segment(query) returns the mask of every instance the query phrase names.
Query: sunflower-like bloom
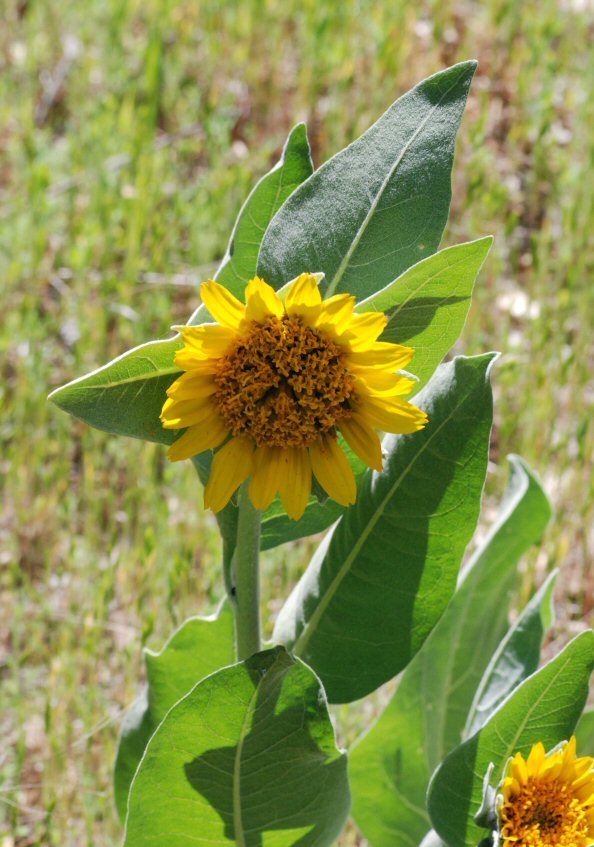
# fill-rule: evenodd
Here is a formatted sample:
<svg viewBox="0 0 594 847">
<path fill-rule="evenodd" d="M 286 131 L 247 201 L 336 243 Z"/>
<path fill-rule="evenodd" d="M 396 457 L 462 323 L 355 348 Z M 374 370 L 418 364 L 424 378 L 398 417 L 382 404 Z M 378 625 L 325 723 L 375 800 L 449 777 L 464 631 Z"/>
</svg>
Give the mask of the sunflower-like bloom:
<svg viewBox="0 0 594 847">
<path fill-rule="evenodd" d="M 382 469 L 381 442 L 375 429 L 395 433 L 411 433 L 423 427 L 428 419 L 422 411 L 401 398 L 411 390 L 415 381 L 395 372 L 406 366 L 414 354 L 410 347 L 377 341 L 388 320 L 381 312 L 355 313 L 355 297 L 341 293 L 323 301 L 314 274 L 303 274 L 292 283 L 283 302 L 272 287 L 256 276 L 245 288 L 245 306 L 218 282 L 210 281 L 201 284 L 200 297 L 216 323 L 180 327 L 184 345 L 176 354 L 175 363 L 186 372 L 169 387 L 160 418 L 165 429 L 187 429 L 170 447 L 168 457 L 174 462 L 223 445 L 214 457 L 204 497 L 205 507 L 219 512 L 242 483 L 251 476 L 248 495 L 257 509 L 266 509 L 278 492 L 288 516 L 297 519 L 303 514 L 312 489 L 312 473 L 329 496 L 346 507 L 356 500 L 356 483 L 352 468 L 338 441 L 338 431 L 353 451 L 371 468 Z"/>
<path fill-rule="evenodd" d="M 504 847 L 588 847 L 594 843 L 594 759 L 587 757 L 576 758 L 576 740 L 573 736 L 567 744 L 547 756 L 542 742 L 534 745 L 526 761 L 519 752 L 510 760 L 504 778 L 499 808 L 500 830 Z"/>
</svg>

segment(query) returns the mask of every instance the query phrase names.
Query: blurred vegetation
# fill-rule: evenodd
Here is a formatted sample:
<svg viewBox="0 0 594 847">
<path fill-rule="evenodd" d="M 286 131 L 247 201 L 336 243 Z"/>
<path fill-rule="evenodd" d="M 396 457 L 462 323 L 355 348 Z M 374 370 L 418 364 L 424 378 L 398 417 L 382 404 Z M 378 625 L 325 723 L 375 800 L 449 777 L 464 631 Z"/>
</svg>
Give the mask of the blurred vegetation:
<svg viewBox="0 0 594 847">
<path fill-rule="evenodd" d="M 460 138 L 448 244 L 493 233 L 497 239 L 459 349 L 472 354 L 494 348 L 505 352 L 495 375 L 497 406 L 485 526 L 505 480 L 504 455 L 519 452 L 540 473 L 558 512 L 542 549 L 526 566 L 525 591 L 553 564 L 561 566 L 559 640 L 593 619 L 592 362 L 594 167 L 594 7 L 589 0 L 448 0 L 331 2 L 327 0 L 200 0 L 3 0 L 0 34 L 0 266 L 2 286 L 0 428 L 3 503 L 0 518 L 0 819 L 2 847 L 106 845 L 119 841 L 111 794 L 110 774 L 119 718 L 139 688 L 141 643 L 156 647 L 187 614 L 212 609 L 222 592 L 217 537 L 212 516 L 202 514 L 200 490 L 191 466 L 168 466 L 162 447 L 108 437 L 68 418 L 44 401 L 49 390 L 183 321 L 195 305 L 197 285 L 223 253 L 236 212 L 252 184 L 276 159 L 291 125 L 307 120 L 316 165 L 358 135 L 402 92 L 430 73 L 463 58 L 481 60 Z M 266 602 L 274 614 L 299 570 L 283 550 L 266 556 Z M 301 544 L 302 562 L 314 542 Z"/>
</svg>

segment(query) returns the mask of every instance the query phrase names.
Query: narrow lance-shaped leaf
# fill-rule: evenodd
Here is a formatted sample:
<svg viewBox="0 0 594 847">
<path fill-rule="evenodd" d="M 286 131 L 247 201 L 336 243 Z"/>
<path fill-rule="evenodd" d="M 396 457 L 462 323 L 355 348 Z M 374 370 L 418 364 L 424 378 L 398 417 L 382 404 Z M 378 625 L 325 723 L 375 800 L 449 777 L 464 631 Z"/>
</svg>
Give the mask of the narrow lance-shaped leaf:
<svg viewBox="0 0 594 847">
<path fill-rule="evenodd" d="M 168 444 L 177 438 L 178 432 L 163 429 L 159 417 L 167 389 L 181 372 L 174 362 L 175 351 L 181 347 L 180 335 L 170 339 L 149 342 L 125 353 L 106 365 L 51 392 L 50 399 L 63 410 L 99 429 L 112 433 Z M 278 165 L 258 183 L 242 207 L 228 249 L 215 278 L 237 290 L 241 282 L 255 274 L 258 249 L 267 225 L 298 183 L 312 174 L 311 158 L 304 125 L 297 125 L 289 137 Z M 208 319 L 208 314 L 202 306 L 192 315 L 191 322 L 200 323 Z"/>
<path fill-rule="evenodd" d="M 431 775 L 446 754 L 460 742 L 473 697 L 492 655 L 507 629 L 509 611 L 514 594 L 518 560 L 529 547 L 540 539 L 551 516 L 551 507 L 538 482 L 524 462 L 517 456 L 510 456 L 511 475 L 497 521 L 463 573 L 461 583 L 444 614 L 419 652 L 404 671 L 395 694 L 377 722 L 351 752 L 349 763 L 355 821 L 374 847 L 393 847 L 395 832 L 404 845 L 416 847 L 429 827 L 425 796 Z"/>
<path fill-rule="evenodd" d="M 554 618 L 553 603 L 553 592 L 557 575 L 555 570 L 536 593 L 505 637 L 494 654 L 487 668 L 475 695 L 464 731 L 464 737 L 470 737 L 483 726 L 490 716 L 521 682 L 538 668 L 543 637 L 552 624 Z"/>
<path fill-rule="evenodd" d="M 487 373 L 494 354 L 458 359 L 442 366 L 417 400 L 430 416 L 426 429 L 413 435 L 389 437 L 385 440 L 385 470 L 366 474 L 357 503 L 346 512 L 322 544 L 279 615 L 273 639 L 287 645 L 314 668 L 324 683 L 330 702 L 347 702 L 366 695 L 404 668 L 414 656 L 442 614 L 454 590 L 462 556 L 477 521 L 485 476 L 492 415 L 492 395 Z"/>
<path fill-rule="evenodd" d="M 234 663 L 234 645 L 233 616 L 229 607 L 225 604 L 216 616 L 205 618 L 196 617 L 186 620 L 173 634 L 160 652 L 145 650 L 145 660 L 147 672 L 147 689 L 127 713 L 122 725 L 114 769 L 114 788 L 117 811 L 121 821 L 125 819 L 130 784 L 150 737 L 168 710 L 200 680 L 224 666 Z"/>
<path fill-rule="evenodd" d="M 244 847 L 321 847 L 332 844 L 346 820 L 350 803 L 345 754 L 338 751 L 320 683 L 306 665 L 290 657 L 282 647 L 254 655 L 244 662 L 222 670 L 205 679 L 170 710 L 150 741 L 131 788 L 126 828 L 125 847 L 143 847 L 157 843 L 179 847 L 211 847 L 214 843 L 240 845 Z"/>
<path fill-rule="evenodd" d="M 477 733 L 450 753 L 433 776 L 428 795 L 428 808 L 434 829 L 449 847 L 474 847 L 487 833 L 473 820 L 481 806 L 485 776 L 492 763 L 492 786 L 500 780 L 507 760 L 518 751 L 527 756 L 532 746 L 540 741 L 548 751 L 572 735 L 587 698 L 589 678 L 594 668 L 594 632 L 588 631 L 578 636 L 554 659 L 525 681 L 500 707 Z"/>
<path fill-rule="evenodd" d="M 312 174 L 313 169 L 306 127 L 302 123 L 293 128 L 287 140 L 280 159 L 276 166 L 258 182 L 246 200 L 239 214 L 224 257 L 215 275 L 216 280 L 243 301 L 245 287 L 256 272 L 259 251 L 263 236 L 269 224 L 282 205 L 298 186 Z M 204 319 L 205 310 L 200 306 L 188 323 L 201 323 Z"/>
<path fill-rule="evenodd" d="M 345 291 L 362 299 L 391 282 L 403 271 L 437 249 L 448 216 L 451 194 L 450 178 L 455 140 L 476 62 L 464 62 L 428 78 L 395 102 L 379 120 L 357 140 L 327 162 L 296 190 L 272 222 L 263 240 L 258 265 L 258 273 L 277 288 L 303 271 L 325 272 L 327 294 Z"/>
</svg>

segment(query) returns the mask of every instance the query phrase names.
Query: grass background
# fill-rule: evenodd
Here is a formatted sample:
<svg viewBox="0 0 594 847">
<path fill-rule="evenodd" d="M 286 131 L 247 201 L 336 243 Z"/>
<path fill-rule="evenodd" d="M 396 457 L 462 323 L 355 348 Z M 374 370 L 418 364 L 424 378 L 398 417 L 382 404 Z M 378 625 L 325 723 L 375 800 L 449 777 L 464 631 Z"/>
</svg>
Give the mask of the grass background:
<svg viewBox="0 0 594 847">
<path fill-rule="evenodd" d="M 222 254 L 236 213 L 254 181 L 276 160 L 290 126 L 306 119 L 317 165 L 363 131 L 400 93 L 443 66 L 474 56 L 481 61 L 460 136 L 447 245 L 493 232 L 497 239 L 458 350 L 472 354 L 494 348 L 505 352 L 495 374 L 496 420 L 483 526 L 487 526 L 506 477 L 504 455 L 519 452 L 540 474 L 558 512 L 541 549 L 526 562 L 525 594 L 553 564 L 561 567 L 556 643 L 593 620 L 592 340 L 594 203 L 591 180 L 594 164 L 594 8 L 589 0 L 448 0 L 331 2 L 320 0 L 200 0 L 3 0 L 0 33 L 0 357 L 2 509 L 0 524 L 0 827 L 2 847 L 110 845 L 120 838 L 112 805 L 110 775 L 119 719 L 139 688 L 142 643 L 156 648 L 187 614 L 212 610 L 222 592 L 217 535 L 212 517 L 202 514 L 200 489 L 191 466 L 168 466 L 162 447 L 108 437 L 70 419 L 44 401 L 49 390 L 183 321 L 195 306 L 197 285 Z M 265 603 L 273 615 L 302 567 L 283 549 L 265 557 Z M 313 545 L 301 544 L 301 562 Z"/>
</svg>

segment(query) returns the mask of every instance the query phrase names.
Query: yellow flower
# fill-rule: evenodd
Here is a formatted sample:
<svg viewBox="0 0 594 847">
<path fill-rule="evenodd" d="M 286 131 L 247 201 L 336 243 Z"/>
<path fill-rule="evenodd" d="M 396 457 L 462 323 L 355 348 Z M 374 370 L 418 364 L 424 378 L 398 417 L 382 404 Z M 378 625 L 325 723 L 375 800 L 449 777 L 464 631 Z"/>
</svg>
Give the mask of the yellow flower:
<svg viewBox="0 0 594 847">
<path fill-rule="evenodd" d="M 217 323 L 179 328 L 185 345 L 175 356 L 175 363 L 186 372 L 169 387 L 160 418 L 165 428 L 187 430 L 169 449 L 169 458 L 175 462 L 223 445 L 214 457 L 204 499 L 206 507 L 218 512 L 249 476 L 249 496 L 256 508 L 266 510 L 278 492 L 289 516 L 297 520 L 303 513 L 312 489 L 312 473 L 329 496 L 346 507 L 356 500 L 356 482 L 349 462 L 337 439 L 338 430 L 352 450 L 371 468 L 382 469 L 381 443 L 375 428 L 392 433 L 411 433 L 423 427 L 428 419 L 422 411 L 401 398 L 411 390 L 415 381 L 395 372 L 408 364 L 414 352 L 409 347 L 377 341 L 388 321 L 381 312 L 355 313 L 355 297 L 341 293 L 323 301 L 314 275 L 304 273 L 291 284 L 283 303 L 274 289 L 257 276 L 245 288 L 245 306 L 220 284 L 211 281 L 201 284 L 201 299 Z"/>
<path fill-rule="evenodd" d="M 547 756 L 542 743 L 534 745 L 526 761 L 519 752 L 510 760 L 504 779 L 499 808 L 500 830 L 504 847 L 588 847 L 594 843 L 594 759 L 588 757 L 576 758 L 576 740 L 573 736 L 567 744 Z"/>
</svg>

